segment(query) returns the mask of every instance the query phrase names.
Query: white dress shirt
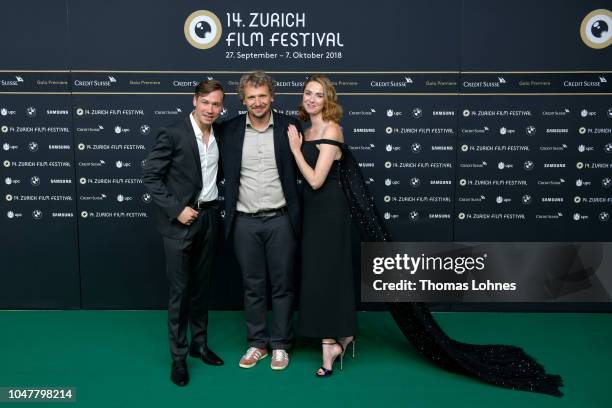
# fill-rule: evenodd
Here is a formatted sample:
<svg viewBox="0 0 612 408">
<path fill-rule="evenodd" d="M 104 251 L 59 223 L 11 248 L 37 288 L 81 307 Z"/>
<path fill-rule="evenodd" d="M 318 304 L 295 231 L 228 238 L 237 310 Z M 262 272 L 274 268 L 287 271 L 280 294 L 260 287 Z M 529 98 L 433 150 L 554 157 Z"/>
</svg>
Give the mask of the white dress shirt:
<svg viewBox="0 0 612 408">
<path fill-rule="evenodd" d="M 219 149 L 211 126 L 210 135 L 208 140 L 208 144 L 204 144 L 203 133 L 196 122 L 192 113 L 190 116 L 191 123 L 195 134 L 198 148 L 202 174 L 203 187 L 198 197 L 198 201 L 212 201 L 218 198 L 217 178 L 219 154 Z"/>
</svg>

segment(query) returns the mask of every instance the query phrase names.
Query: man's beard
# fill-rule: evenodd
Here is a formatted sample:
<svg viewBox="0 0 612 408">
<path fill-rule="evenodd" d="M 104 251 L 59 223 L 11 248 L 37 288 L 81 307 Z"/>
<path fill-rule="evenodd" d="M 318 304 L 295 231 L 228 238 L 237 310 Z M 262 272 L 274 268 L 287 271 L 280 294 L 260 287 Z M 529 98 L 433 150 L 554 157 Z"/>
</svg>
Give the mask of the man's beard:
<svg viewBox="0 0 612 408">
<path fill-rule="evenodd" d="M 270 109 L 265 109 L 262 114 L 257 114 L 252 110 L 248 112 L 253 116 L 258 119 L 261 119 L 265 117 L 270 111 Z"/>
</svg>

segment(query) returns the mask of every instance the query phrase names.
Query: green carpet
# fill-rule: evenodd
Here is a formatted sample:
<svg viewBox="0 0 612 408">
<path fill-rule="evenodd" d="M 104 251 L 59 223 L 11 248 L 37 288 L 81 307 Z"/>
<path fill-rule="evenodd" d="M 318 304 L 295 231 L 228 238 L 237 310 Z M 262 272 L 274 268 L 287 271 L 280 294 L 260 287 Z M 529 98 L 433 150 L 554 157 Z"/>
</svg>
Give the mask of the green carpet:
<svg viewBox="0 0 612 408">
<path fill-rule="evenodd" d="M 319 347 L 313 343 L 301 340 L 290 356 L 290 365 L 286 371 L 276 372 L 269 368 L 269 358 L 248 371 L 236 365 L 245 348 L 243 315 L 239 312 L 211 312 L 209 344 L 227 363 L 221 367 L 207 366 L 193 358 L 187 359 L 192 380 L 186 388 L 175 387 L 169 380 L 170 363 L 166 340 L 165 311 L 1 311 L 0 316 L 0 387 L 76 387 L 77 401 L 65 405 L 83 407 L 314 407 L 331 405 L 345 407 L 581 407 L 612 407 L 612 315 L 598 314 L 441 313 L 435 314 L 441 325 L 451 336 L 459 340 L 477 343 L 501 343 L 519 345 L 536 358 L 552 373 L 562 374 L 565 382 L 563 398 L 497 388 L 473 379 L 440 370 L 419 356 L 405 339 L 387 313 L 375 312 L 360 313 L 360 334 L 357 340 L 357 358 L 345 360 L 344 371 L 337 370 L 331 378 L 315 378 L 314 372 L 320 363 Z M 7 406 L 42 406 L 28 403 L 0 403 L 0 408 Z"/>
</svg>

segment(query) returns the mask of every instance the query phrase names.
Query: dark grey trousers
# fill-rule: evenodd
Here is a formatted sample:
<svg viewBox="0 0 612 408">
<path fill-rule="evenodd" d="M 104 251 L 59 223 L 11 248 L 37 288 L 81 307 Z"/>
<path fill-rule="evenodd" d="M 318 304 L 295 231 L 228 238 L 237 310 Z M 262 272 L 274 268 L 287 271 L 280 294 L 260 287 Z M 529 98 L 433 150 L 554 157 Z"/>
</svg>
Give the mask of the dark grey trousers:
<svg viewBox="0 0 612 408">
<path fill-rule="evenodd" d="M 253 347 L 264 348 L 269 344 L 272 349 L 289 349 L 293 343 L 292 310 L 294 295 L 294 257 L 296 242 L 287 214 L 271 218 L 255 218 L 237 214 L 233 232 L 234 251 L 242 272 L 244 291 L 244 303 L 248 344 Z M 270 282 L 272 311 L 271 326 L 267 332 L 267 305 L 266 286 L 268 280 Z"/>
<path fill-rule="evenodd" d="M 168 321 L 168 330 L 170 350 L 173 360 L 182 360 L 186 358 L 189 348 L 187 340 L 187 326 L 190 325 L 191 337 L 191 347 L 196 348 L 206 343 L 208 316 L 208 296 L 217 248 L 219 221 L 218 207 L 212 207 L 203 210 L 199 210 L 200 214 L 196 221 L 189 227 L 190 231 L 185 239 L 179 239 L 163 238 L 166 262 L 166 268 L 169 286 Z"/>
</svg>

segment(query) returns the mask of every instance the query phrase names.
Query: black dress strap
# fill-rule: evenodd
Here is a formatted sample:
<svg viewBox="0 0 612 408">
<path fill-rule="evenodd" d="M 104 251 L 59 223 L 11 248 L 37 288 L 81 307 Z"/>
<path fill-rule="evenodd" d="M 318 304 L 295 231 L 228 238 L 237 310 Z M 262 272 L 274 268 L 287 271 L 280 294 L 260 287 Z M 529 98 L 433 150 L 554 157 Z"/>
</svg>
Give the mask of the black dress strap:
<svg viewBox="0 0 612 408">
<path fill-rule="evenodd" d="M 316 144 L 328 144 L 336 146 L 340 148 L 341 150 L 344 146 L 344 143 L 329 139 L 327 139 L 321 138 L 323 139 L 318 139 L 310 141 Z"/>
</svg>

